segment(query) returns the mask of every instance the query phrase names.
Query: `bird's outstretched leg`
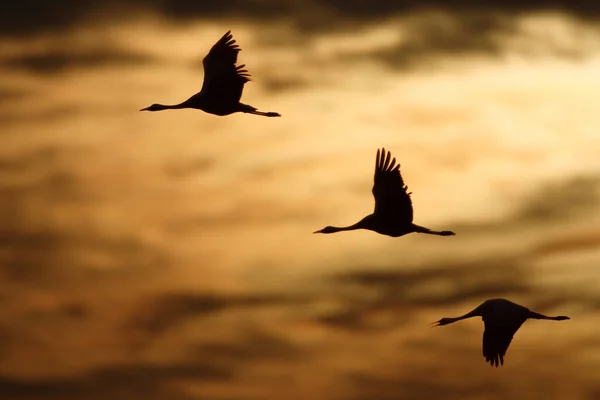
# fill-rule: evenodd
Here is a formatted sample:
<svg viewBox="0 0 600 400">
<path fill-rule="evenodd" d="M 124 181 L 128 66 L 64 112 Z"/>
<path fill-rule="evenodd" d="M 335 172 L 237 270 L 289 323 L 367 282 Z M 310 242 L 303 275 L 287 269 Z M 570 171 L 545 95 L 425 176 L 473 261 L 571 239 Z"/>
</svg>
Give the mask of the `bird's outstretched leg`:
<svg viewBox="0 0 600 400">
<path fill-rule="evenodd" d="M 427 228 L 413 224 L 413 226 L 414 232 L 434 235 L 445 236 L 451 236 L 455 235 L 455 233 L 451 231 L 437 231 L 431 230 Z"/>
<path fill-rule="evenodd" d="M 242 112 L 257 115 L 269 117 L 281 117 L 280 113 L 274 112 L 264 112 L 258 111 L 255 107 L 248 105 L 240 103 L 241 109 Z"/>
<path fill-rule="evenodd" d="M 256 110 L 248 113 L 262 116 L 271 117 L 280 117 L 282 116 L 278 113 L 274 112 L 261 112 Z"/>
<path fill-rule="evenodd" d="M 530 312 L 529 318 L 536 319 L 554 320 L 558 321 L 562 320 L 566 320 L 570 319 L 569 317 L 565 316 L 548 316 L 531 311 Z"/>
</svg>

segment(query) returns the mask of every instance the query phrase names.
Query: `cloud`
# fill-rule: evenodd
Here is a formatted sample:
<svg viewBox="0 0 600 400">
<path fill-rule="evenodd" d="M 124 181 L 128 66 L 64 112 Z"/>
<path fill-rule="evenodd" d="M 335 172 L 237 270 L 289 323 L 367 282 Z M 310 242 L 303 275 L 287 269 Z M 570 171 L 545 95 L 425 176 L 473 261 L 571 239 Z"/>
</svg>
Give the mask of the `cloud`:
<svg viewBox="0 0 600 400">
<path fill-rule="evenodd" d="M 301 78 L 297 76 L 291 76 L 273 77 L 265 76 L 261 77 L 260 84 L 262 88 L 266 91 L 270 93 L 280 93 L 288 91 L 302 89 L 307 88 L 310 84 L 309 79 Z"/>
<path fill-rule="evenodd" d="M 267 47 L 293 46 L 302 53 L 306 63 L 305 76 L 278 71 L 272 78 L 261 78 L 260 83 L 267 92 L 278 93 L 308 86 L 311 80 L 306 73 L 312 66 L 315 71 L 322 70 L 318 63 L 332 63 L 328 56 L 321 60 L 309 43 L 320 34 L 342 31 L 356 35 L 353 42 L 365 41 L 366 33 L 362 28 L 387 26 L 388 37 L 399 34 L 400 39 L 393 43 L 379 43 L 377 39 L 371 41 L 369 48 L 351 49 L 334 49 L 339 62 L 363 60 L 377 61 L 393 69 L 405 69 L 436 64 L 450 57 L 477 56 L 501 56 L 509 53 L 524 57 L 541 56 L 553 56 L 574 60 L 580 60 L 591 54 L 595 54 L 600 47 L 595 24 L 585 24 L 579 19 L 568 18 L 563 14 L 559 21 L 555 16 L 529 24 L 524 23 L 532 15 L 515 15 L 519 8 L 492 7 L 488 8 L 454 7 L 439 6 L 427 8 L 405 3 L 384 5 L 367 3 L 344 7 L 336 1 L 321 1 L 302 5 L 301 1 L 291 2 L 281 6 L 267 6 L 271 0 L 255 3 L 230 1 L 230 6 L 208 6 L 197 3 L 178 2 L 169 4 L 158 1 L 140 4 L 142 11 L 149 7 L 157 9 L 166 19 L 201 20 L 211 16 L 236 16 L 251 21 L 260 21 L 267 16 L 278 15 L 292 28 L 277 35 L 278 25 L 257 24 L 263 31 L 257 36 L 258 44 Z M 58 39 L 52 49 L 38 50 L 39 43 L 33 42 L 33 52 L 0 56 L 0 67 L 25 71 L 37 74 L 55 74 L 73 69 L 120 65 L 145 65 L 160 62 L 158 57 L 142 51 L 126 48 L 129 43 L 121 41 L 121 45 L 106 42 L 105 33 L 101 33 L 101 41 L 93 46 L 82 47 L 80 43 L 70 37 Z M 119 12 L 124 15 L 133 15 L 141 10 L 135 0 L 122 3 L 122 7 L 132 7 L 130 12 Z M 97 14 L 92 10 L 75 8 L 67 13 Z M 190 65 L 196 68 L 201 65 L 204 53 Z M 111 14 L 106 9 L 97 18 Z M 156 25 L 157 30 L 166 26 Z M 540 33 L 547 30 L 553 34 Z M 333 37 L 334 43 L 340 39 Z"/>
<path fill-rule="evenodd" d="M 161 333 L 189 319 L 205 317 L 212 314 L 242 308 L 251 309 L 295 303 L 301 300 L 281 295 L 274 294 L 248 295 L 227 295 L 215 293 L 171 293 L 156 296 L 140 307 L 131 323 L 127 323 L 129 328 L 151 333 Z"/>
<path fill-rule="evenodd" d="M 57 49 L 40 53 L 11 56 L 0 56 L 0 67 L 27 71 L 38 74 L 50 74 L 62 72 L 70 69 L 96 67 L 112 65 L 138 65 L 151 63 L 156 61 L 155 57 L 130 50 L 120 49 L 97 49 L 75 50 L 69 51 Z"/>
<path fill-rule="evenodd" d="M 501 12 L 512 14 L 549 10 L 561 11 L 585 18 L 596 18 L 600 13 L 600 4 L 591 0 L 566 1 L 531 0 L 527 2 L 502 2 L 474 4 L 470 1 L 462 0 L 397 1 L 385 0 L 375 2 L 368 0 L 358 0 L 350 2 L 342 0 L 318 0 L 312 1 L 296 0 L 283 2 L 276 0 L 248 1 L 238 0 L 224 0 L 217 2 L 182 0 L 176 2 L 160 0 L 123 0 L 119 2 L 105 3 L 90 6 L 90 2 L 82 2 L 74 0 L 58 0 L 51 3 L 45 3 L 34 0 L 24 0 L 17 2 L 3 2 L 0 8 L 0 35 L 23 35 L 52 30 L 63 30 L 85 21 L 92 15 L 99 15 L 112 21 L 125 15 L 130 17 L 148 10 L 152 10 L 169 19 L 183 21 L 188 20 L 211 19 L 227 17 L 260 22 L 269 22 L 278 18 L 288 20 L 301 31 L 316 30 L 321 31 L 353 26 L 360 23 L 376 21 L 392 16 L 425 9 L 432 9 L 474 13 Z"/>
<path fill-rule="evenodd" d="M 0 230 L 0 263 L 3 267 L 5 279 L 21 282 L 75 282 L 102 271 L 113 271 L 118 270 L 133 274 L 163 266 L 167 261 L 167 256 L 159 246 L 146 243 L 134 233 L 130 236 L 105 234 L 105 232 L 92 229 L 71 228 L 51 223 L 51 219 L 40 224 L 36 217 L 36 211 L 31 210 L 30 204 L 43 204 L 44 213 L 49 213 L 59 205 L 66 205 L 81 212 L 92 203 L 101 201 L 102 194 L 88 190 L 86 185 L 82 183 L 82 177 L 61 162 L 64 153 L 74 150 L 65 148 L 63 152 L 50 146 L 30 153 L 2 159 L 0 163 L 0 219 L 2 223 Z"/>
<path fill-rule="evenodd" d="M 91 400 L 127 400 L 140 397 L 150 400 L 161 400 L 167 398 L 174 400 L 187 400 L 191 398 L 182 391 L 175 389 L 172 384 L 178 380 L 213 381 L 229 380 L 233 378 L 233 372 L 226 367 L 217 365 L 208 360 L 199 358 L 194 361 L 175 363 L 169 365 L 135 364 L 108 367 L 99 369 L 74 377 L 43 380 L 30 379 L 22 380 L 5 376 L 0 376 L 0 398 L 15 400 L 29 400 L 50 399 L 73 400 L 85 398 Z"/>
<path fill-rule="evenodd" d="M 61 283 L 83 281 L 88 282 L 91 276 L 98 275 L 98 271 L 106 271 L 107 276 L 116 270 L 126 275 L 163 267 L 166 263 L 164 254 L 153 246 L 144 244 L 141 240 L 130 238 L 112 238 L 92 233 L 75 233 L 54 231 L 50 229 L 29 232 L 26 228 L 3 228 L 0 232 L 0 262 L 2 263 L 5 279 L 17 282 L 42 282 L 46 284 L 57 282 Z"/>
<path fill-rule="evenodd" d="M 600 200 L 600 176 L 592 174 L 570 177 L 563 180 L 549 181 L 532 190 L 530 194 L 518 199 L 522 204 L 515 209 L 510 215 L 500 220 L 471 223 L 463 223 L 459 221 L 452 224 L 455 231 L 464 233 L 489 232 L 496 232 L 500 230 L 521 228 L 527 226 L 544 224 L 549 225 L 561 223 L 571 220 L 582 219 L 600 212 L 598 205 Z"/>
<path fill-rule="evenodd" d="M 56 163 L 64 154 L 64 150 L 54 146 L 40 146 L 34 150 L 26 153 L 7 155 L 0 159 L 0 174 L 7 173 L 13 173 L 24 172 L 33 167 L 36 166 L 40 167 L 44 165 Z"/>
<path fill-rule="evenodd" d="M 420 367 L 418 372 L 413 375 L 402 372 L 393 373 L 393 369 L 384 376 L 359 372 L 347 374 L 345 378 L 352 390 L 352 395 L 345 399 L 350 400 L 395 400 L 400 398 L 405 399 L 433 399 L 442 397 L 446 400 L 484 397 L 488 393 L 503 393 L 503 387 L 500 383 L 484 381 L 474 382 L 467 386 L 461 386 L 439 379 L 430 379 L 431 375 L 440 377 L 439 363 L 432 363 L 431 367 Z M 441 351 L 434 344 L 429 350 L 437 351 L 438 356 L 442 355 L 446 359 L 452 351 Z M 458 358 L 461 354 L 456 352 Z"/>
<path fill-rule="evenodd" d="M 23 99 L 27 97 L 31 94 L 29 91 L 21 89 L 7 88 L 0 88 L 0 102 L 8 101 L 9 102 Z"/>
<path fill-rule="evenodd" d="M 50 104 L 44 108 L 39 110 L 31 110 L 26 113 L 22 113 L 11 110 L 0 110 L 0 122 L 7 126 L 25 123 L 25 124 L 37 121 L 41 122 L 45 124 L 50 124 L 57 121 L 70 118 L 79 117 L 90 110 L 81 105 L 69 104 L 56 105 Z M 3 159 L 0 163 L 6 163 Z M 97 113 L 98 109 L 92 110 Z"/>
<path fill-rule="evenodd" d="M 436 10 L 406 15 L 389 24 L 390 30 L 389 37 L 395 29 L 398 40 L 358 51 L 337 51 L 337 60 L 347 62 L 366 60 L 379 62 L 393 70 L 404 70 L 416 67 L 427 68 L 449 60 L 460 60 L 464 57 L 500 57 L 515 56 L 527 59 L 542 59 L 546 57 L 560 58 L 564 60 L 579 61 L 596 55 L 600 47 L 600 43 L 597 39 L 598 31 L 596 24 L 584 24 L 580 21 L 557 16 L 531 16 L 520 18 L 504 13 L 461 12 Z"/>
<path fill-rule="evenodd" d="M 516 214 L 514 218 L 518 221 L 527 223 L 536 222 L 545 222 L 555 220 L 562 220 L 581 217 L 595 210 L 598 210 L 598 206 L 600 198 L 600 176 L 577 176 L 561 182 L 552 182 L 540 188 L 537 193 L 533 194 Z"/>
<path fill-rule="evenodd" d="M 522 254 L 514 254 L 510 256 L 495 256 L 487 258 L 478 258 L 474 261 L 447 263 L 435 267 L 421 266 L 419 270 L 377 270 L 372 267 L 359 267 L 351 271 L 332 276 L 332 285 L 331 292 L 335 294 L 337 309 L 319 313 L 314 318 L 317 322 L 331 327 L 355 332 L 366 331 L 391 330 L 410 322 L 410 314 L 426 309 L 461 306 L 465 313 L 487 299 L 496 298 L 527 298 L 526 306 L 543 313 L 549 313 L 568 304 L 577 304 L 589 311 L 597 311 L 600 307 L 600 296 L 594 296 L 587 292 L 579 292 L 566 286 L 554 290 L 547 288 L 539 293 L 531 277 L 528 265 L 538 254 L 536 247 Z"/>
<path fill-rule="evenodd" d="M 401 310 L 420 308 L 432 308 L 470 302 L 476 305 L 483 299 L 495 297 L 510 297 L 527 295 L 531 290 L 525 275 L 525 270 L 520 255 L 501 257 L 497 256 L 473 261 L 457 261 L 434 266 L 423 266 L 418 269 L 388 270 L 378 270 L 372 266 L 359 267 L 347 272 L 340 273 L 331 277 L 335 292 L 342 296 L 338 300 L 339 308 L 325 313 L 315 318 L 321 323 L 342 329 L 355 330 L 389 329 L 393 326 L 408 322 L 408 318 L 403 317 Z M 375 315 L 385 315 L 394 316 L 387 324 L 370 323 Z"/>
<path fill-rule="evenodd" d="M 179 159 L 167 161 L 164 167 L 164 171 L 170 178 L 184 178 L 195 175 L 208 172 L 216 165 L 217 161 L 210 157 L 197 157 L 190 159 Z"/>
<path fill-rule="evenodd" d="M 234 341 L 221 340 L 203 343 L 197 346 L 195 350 L 200 356 L 214 360 L 215 362 L 228 363 L 253 362 L 258 361 L 283 359 L 290 360 L 299 358 L 305 350 L 280 337 L 270 333 L 255 329 L 244 333 L 243 337 L 238 338 Z"/>
<path fill-rule="evenodd" d="M 504 53 L 506 49 L 505 37 L 515 32 L 514 21 L 505 15 L 477 13 L 435 12 L 427 12 L 403 18 L 398 24 L 401 34 L 401 38 L 395 45 L 357 53 L 345 54 L 341 53 L 340 60 L 368 59 L 378 61 L 394 69 L 405 69 L 416 66 L 427 66 L 427 64 L 449 56 L 462 56 L 470 54 L 500 55 Z"/>
</svg>

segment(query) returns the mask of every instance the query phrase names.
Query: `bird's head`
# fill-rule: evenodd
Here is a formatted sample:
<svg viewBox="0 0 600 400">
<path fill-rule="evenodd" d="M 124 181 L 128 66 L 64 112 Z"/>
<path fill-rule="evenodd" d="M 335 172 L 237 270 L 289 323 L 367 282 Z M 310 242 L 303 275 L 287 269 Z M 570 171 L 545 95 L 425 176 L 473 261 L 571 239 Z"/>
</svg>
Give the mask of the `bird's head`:
<svg viewBox="0 0 600 400">
<path fill-rule="evenodd" d="M 334 233 L 339 231 L 339 229 L 332 226 L 326 226 L 326 227 L 320 230 L 318 230 L 312 233 L 320 233 L 327 234 Z"/>
<path fill-rule="evenodd" d="M 139 111 L 160 111 L 165 109 L 166 108 L 162 105 L 158 104 L 153 104 L 150 106 L 142 109 Z"/>
<path fill-rule="evenodd" d="M 456 320 L 452 318 L 443 318 L 438 321 L 432 323 L 431 325 L 432 327 L 448 325 Z"/>
</svg>

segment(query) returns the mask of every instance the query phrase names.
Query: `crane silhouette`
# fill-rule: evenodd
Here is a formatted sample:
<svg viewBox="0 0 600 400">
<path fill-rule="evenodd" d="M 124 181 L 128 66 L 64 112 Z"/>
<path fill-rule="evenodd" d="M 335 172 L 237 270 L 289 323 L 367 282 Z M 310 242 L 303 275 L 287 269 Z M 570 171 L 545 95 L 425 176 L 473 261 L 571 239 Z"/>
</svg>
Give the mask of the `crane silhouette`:
<svg viewBox="0 0 600 400">
<path fill-rule="evenodd" d="M 242 50 L 233 38 L 231 31 L 227 31 L 203 59 L 204 73 L 204 78 L 201 91 L 179 104 L 173 105 L 154 104 L 139 111 L 159 111 L 169 109 L 177 109 L 190 108 L 202 110 L 208 113 L 223 116 L 238 112 L 270 117 L 280 117 L 280 113 L 272 112 L 261 112 L 254 107 L 240 102 L 244 85 L 252 79 L 244 64 L 236 66 L 238 53 Z"/>
<path fill-rule="evenodd" d="M 492 299 L 486 301 L 470 312 L 462 316 L 453 318 L 443 318 L 431 325 L 436 326 L 444 326 L 464 319 L 478 316 L 482 317 L 485 328 L 483 336 L 483 355 L 491 366 L 503 365 L 505 355 L 514 335 L 524 322 L 528 319 L 538 319 L 553 320 L 557 321 L 571 319 L 566 316 L 550 317 L 534 312 L 527 308 L 505 299 Z"/>
<path fill-rule="evenodd" d="M 353 225 L 344 227 L 329 226 L 314 232 L 328 234 L 343 231 L 362 229 L 370 230 L 387 236 L 396 237 L 415 232 L 443 236 L 456 235 L 451 231 L 436 231 L 417 225 L 413 223 L 413 210 L 412 203 L 408 189 L 404 182 L 399 169 L 400 165 L 396 163 L 396 159 L 391 157 L 391 153 L 384 148 L 377 151 L 374 184 L 372 190 L 375 200 L 374 212 Z"/>
</svg>

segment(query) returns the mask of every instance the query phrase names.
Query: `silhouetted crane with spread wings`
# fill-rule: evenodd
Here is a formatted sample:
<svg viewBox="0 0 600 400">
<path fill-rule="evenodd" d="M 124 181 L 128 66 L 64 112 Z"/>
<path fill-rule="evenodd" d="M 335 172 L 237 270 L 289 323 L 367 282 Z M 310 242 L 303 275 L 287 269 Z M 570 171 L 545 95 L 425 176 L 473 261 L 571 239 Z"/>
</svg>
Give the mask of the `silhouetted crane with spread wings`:
<svg viewBox="0 0 600 400">
<path fill-rule="evenodd" d="M 199 109 L 211 114 L 222 116 L 240 112 L 270 117 L 280 117 L 280 113 L 272 112 L 261 112 L 254 107 L 240 102 L 244 84 L 250 80 L 250 75 L 243 65 L 236 66 L 238 54 L 241 50 L 229 30 L 211 49 L 203 60 L 204 72 L 204 79 L 201 91 L 180 104 L 170 105 L 154 104 L 139 111 L 159 111 L 169 109 L 177 109 L 190 108 Z"/>
<path fill-rule="evenodd" d="M 433 323 L 433 326 L 441 326 L 450 324 L 458 321 L 464 319 L 478 316 L 482 317 L 485 328 L 483 336 L 483 355 L 488 363 L 493 366 L 503 365 L 504 357 L 514 335 L 521 326 L 527 319 L 564 320 L 571 319 L 566 316 L 549 317 L 532 311 L 525 307 L 517 304 L 505 299 L 492 299 L 486 301 L 472 311 L 462 316 L 453 318 L 443 318 L 438 321 Z"/>
<path fill-rule="evenodd" d="M 413 223 L 413 210 L 412 203 L 408 189 L 404 182 L 399 169 L 400 165 L 396 165 L 396 159 L 391 157 L 391 152 L 377 149 L 376 164 L 372 193 L 375 199 L 375 207 L 374 212 L 353 225 L 345 227 L 328 226 L 313 233 L 321 233 L 328 234 L 343 231 L 362 229 L 374 231 L 380 234 L 397 237 L 414 232 L 444 236 L 456 235 L 451 231 L 434 231 Z"/>
</svg>

